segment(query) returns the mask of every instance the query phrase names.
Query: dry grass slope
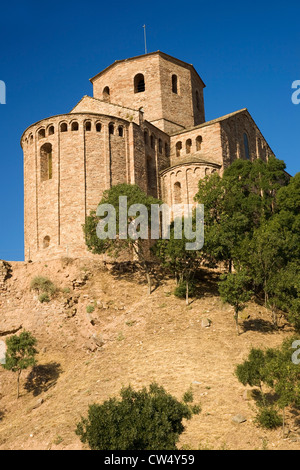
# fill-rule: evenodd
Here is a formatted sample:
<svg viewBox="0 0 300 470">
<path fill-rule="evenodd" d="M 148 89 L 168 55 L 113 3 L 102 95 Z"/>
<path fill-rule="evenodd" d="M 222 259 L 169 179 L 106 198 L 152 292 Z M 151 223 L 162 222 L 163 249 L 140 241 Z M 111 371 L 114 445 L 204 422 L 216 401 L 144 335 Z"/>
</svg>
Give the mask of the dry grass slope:
<svg viewBox="0 0 300 470">
<path fill-rule="evenodd" d="M 251 347 L 278 346 L 291 331 L 287 325 L 275 332 L 269 330 L 270 316 L 268 310 L 251 303 L 245 313 L 250 316 L 246 329 L 240 337 L 236 336 L 231 307 L 222 304 L 215 292 L 209 273 L 202 280 L 199 297 L 186 308 L 184 300 L 178 300 L 171 293 L 174 288 L 173 279 L 164 280 L 149 298 L 146 286 L 135 273 L 113 275 L 99 262 L 88 260 L 69 260 L 65 259 L 42 263 L 12 263 L 13 272 L 0 296 L 0 333 L 21 326 L 32 332 L 38 339 L 38 368 L 21 376 L 22 385 L 21 398 L 17 401 L 15 396 L 16 380 L 15 375 L 0 368 L 0 449 L 81 449 L 82 445 L 74 431 L 77 421 L 86 414 L 89 403 L 102 401 L 113 395 L 117 395 L 121 387 L 130 384 L 137 388 L 156 381 L 179 399 L 191 385 L 195 401 L 202 404 L 202 413 L 188 422 L 180 443 L 181 447 L 196 449 L 200 448 L 219 449 L 298 449 L 300 444 L 293 439 L 282 439 L 280 431 L 264 431 L 254 424 L 254 403 L 244 399 L 244 388 L 234 376 L 235 365 L 243 360 Z M 31 279 L 37 275 L 48 277 L 64 291 L 49 303 L 40 304 L 37 294 L 29 289 Z M 232 423 L 232 417 L 240 412 L 248 419 L 245 423 L 239 425 Z M 105 343 L 93 352 L 93 335 Z M 210 328 L 203 328 L 200 321 L 208 317 L 212 322 Z M 87 315 L 86 305 L 95 305 L 95 311 Z"/>
</svg>

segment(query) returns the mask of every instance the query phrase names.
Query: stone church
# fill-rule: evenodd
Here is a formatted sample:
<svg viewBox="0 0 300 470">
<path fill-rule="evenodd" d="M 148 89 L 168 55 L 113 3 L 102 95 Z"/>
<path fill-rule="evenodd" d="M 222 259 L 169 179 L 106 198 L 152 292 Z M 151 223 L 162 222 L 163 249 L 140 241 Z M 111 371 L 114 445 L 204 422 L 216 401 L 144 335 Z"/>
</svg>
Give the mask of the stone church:
<svg viewBox="0 0 300 470">
<path fill-rule="evenodd" d="M 88 214 L 98 206 L 103 191 L 119 183 L 137 184 L 141 189 L 169 204 L 178 203 L 192 203 L 200 179 L 216 171 L 220 173 L 236 159 L 267 159 L 273 153 L 248 111 L 244 109 L 207 122 L 205 116 L 203 92 L 205 85 L 193 66 L 162 52 L 158 51 L 124 60 L 116 61 L 91 79 L 94 97 L 84 96 L 70 112 L 44 119 L 28 127 L 22 135 L 21 144 L 24 154 L 25 208 L 25 260 L 43 260 L 61 256 L 71 256 L 78 257 L 87 255 L 82 227 Z"/>
</svg>

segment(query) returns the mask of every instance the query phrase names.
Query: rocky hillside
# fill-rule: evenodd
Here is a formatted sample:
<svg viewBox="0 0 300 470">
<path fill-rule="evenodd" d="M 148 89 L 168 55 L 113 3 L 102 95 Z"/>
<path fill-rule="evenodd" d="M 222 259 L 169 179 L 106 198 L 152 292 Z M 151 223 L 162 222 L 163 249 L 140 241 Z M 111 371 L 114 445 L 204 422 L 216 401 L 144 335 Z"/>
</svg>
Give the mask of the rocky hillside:
<svg viewBox="0 0 300 470">
<path fill-rule="evenodd" d="M 73 431 L 81 415 L 85 415 L 89 404 L 102 401 L 118 393 L 122 387 L 131 384 L 137 388 L 155 381 L 179 399 L 191 385 L 196 403 L 201 403 L 202 412 L 189 421 L 179 446 L 191 449 L 205 448 L 214 449 L 298 449 L 299 445 L 295 416 L 288 418 L 289 436 L 284 440 L 280 431 L 264 431 L 254 423 L 255 409 L 254 403 L 234 375 L 235 365 L 245 359 L 251 347 L 277 346 L 292 332 L 282 320 L 279 331 L 272 330 L 269 312 L 256 304 L 250 304 L 245 312 L 244 332 L 237 338 L 231 307 L 222 304 L 216 292 L 217 272 L 205 271 L 199 281 L 198 298 L 192 300 L 188 307 L 173 295 L 174 281 L 163 277 L 151 296 L 147 296 L 147 286 L 132 266 L 123 265 L 118 269 L 98 261 L 67 258 L 46 263 L 0 263 L 0 341 L 26 328 L 38 339 L 38 367 L 21 375 L 21 397 L 16 400 L 16 376 L 0 367 L 0 449 L 82 449 L 82 444 Z M 37 276 L 45 276 L 60 289 L 50 302 L 40 303 L 37 292 L 30 289 L 31 280 Z M 244 416 L 244 423 L 237 423 L 232 419 L 238 415 Z"/>
</svg>

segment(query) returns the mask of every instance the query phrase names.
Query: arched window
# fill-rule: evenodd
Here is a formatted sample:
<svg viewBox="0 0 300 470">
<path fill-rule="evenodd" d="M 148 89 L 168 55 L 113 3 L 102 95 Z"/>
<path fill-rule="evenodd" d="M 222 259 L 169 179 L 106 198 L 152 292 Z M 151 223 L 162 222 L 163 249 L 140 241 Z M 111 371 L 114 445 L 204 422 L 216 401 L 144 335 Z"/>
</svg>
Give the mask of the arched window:
<svg viewBox="0 0 300 470">
<path fill-rule="evenodd" d="M 29 143 L 32 144 L 33 144 L 33 139 L 34 141 L 33 136 L 33 134 L 30 134 L 29 137 Z"/>
<path fill-rule="evenodd" d="M 177 75 L 172 75 L 172 92 L 176 94 L 178 94 L 178 79 Z"/>
<path fill-rule="evenodd" d="M 55 129 L 54 131 L 54 126 L 50 126 L 48 129 L 48 133 L 49 137 L 50 135 L 54 135 Z"/>
<path fill-rule="evenodd" d="M 73 131 L 77 131 L 79 130 L 79 126 L 78 122 L 73 122 L 71 126 L 71 130 Z"/>
<path fill-rule="evenodd" d="M 46 143 L 41 147 L 40 152 L 40 167 L 41 181 L 44 181 L 52 179 L 52 146 L 50 143 Z"/>
<path fill-rule="evenodd" d="M 140 93 L 145 91 L 145 82 L 144 75 L 142 74 L 137 74 L 134 79 L 134 92 L 136 93 Z"/>
<path fill-rule="evenodd" d="M 246 159 L 250 160 L 250 155 L 249 142 L 248 137 L 246 133 L 244 133 L 243 136 L 244 141 L 244 145 L 245 155 Z"/>
<path fill-rule="evenodd" d="M 109 125 L 109 133 L 110 135 L 114 135 L 114 124 L 112 123 L 110 124 Z"/>
<path fill-rule="evenodd" d="M 90 132 L 92 127 L 91 121 L 87 121 L 85 124 L 85 130 L 86 132 Z"/>
<path fill-rule="evenodd" d="M 198 90 L 196 90 L 196 104 L 197 110 L 200 110 L 200 98 Z"/>
<path fill-rule="evenodd" d="M 96 123 L 96 132 L 101 132 L 101 123 Z"/>
<path fill-rule="evenodd" d="M 180 141 L 176 143 L 176 156 L 179 157 L 180 157 L 182 148 L 182 142 Z"/>
<path fill-rule="evenodd" d="M 45 236 L 43 240 L 43 247 L 44 249 L 49 247 L 50 245 L 50 238 L 49 236 Z"/>
<path fill-rule="evenodd" d="M 158 144 L 158 149 L 160 154 L 162 154 L 162 141 L 163 140 L 159 139 Z"/>
<path fill-rule="evenodd" d="M 66 123 L 62 123 L 60 127 L 60 131 L 63 132 L 67 132 L 68 130 L 68 125 Z"/>
<path fill-rule="evenodd" d="M 189 139 L 186 141 L 186 154 L 187 154 L 191 153 L 192 141 L 193 140 Z"/>
<path fill-rule="evenodd" d="M 119 137 L 123 137 L 124 134 L 124 130 L 122 126 L 119 126 L 118 131 Z"/>
<path fill-rule="evenodd" d="M 103 100 L 108 101 L 110 98 L 110 89 L 107 85 L 103 90 Z"/>
<path fill-rule="evenodd" d="M 46 137 L 45 130 L 46 129 L 40 129 L 38 132 L 38 140 L 42 139 Z"/>
<path fill-rule="evenodd" d="M 180 182 L 176 182 L 174 185 L 174 203 L 176 204 L 180 204 L 181 202 L 181 184 Z"/>
<path fill-rule="evenodd" d="M 201 150 L 202 142 L 202 136 L 198 136 L 196 139 L 196 151 L 200 151 Z"/>
</svg>

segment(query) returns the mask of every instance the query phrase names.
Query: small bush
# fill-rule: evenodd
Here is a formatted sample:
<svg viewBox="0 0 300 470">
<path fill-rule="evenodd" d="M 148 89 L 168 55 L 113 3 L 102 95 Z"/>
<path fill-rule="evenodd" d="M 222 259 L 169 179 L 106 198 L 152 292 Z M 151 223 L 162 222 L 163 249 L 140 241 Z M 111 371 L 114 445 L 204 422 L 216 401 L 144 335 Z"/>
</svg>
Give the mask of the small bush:
<svg viewBox="0 0 300 470">
<path fill-rule="evenodd" d="M 262 427 L 268 429 L 275 429 L 281 426 L 283 421 L 279 414 L 278 414 L 277 410 L 271 407 L 263 407 L 265 408 L 261 408 L 256 417 L 256 422 Z"/>
<path fill-rule="evenodd" d="M 31 282 L 31 289 L 34 290 L 38 291 L 40 293 L 45 293 L 51 296 L 53 296 L 57 291 L 57 289 L 53 282 L 51 281 L 47 278 L 40 276 L 36 276 Z"/>
<path fill-rule="evenodd" d="M 39 301 L 42 303 L 46 303 L 50 302 L 50 299 L 47 293 L 43 293 L 39 295 Z"/>
<path fill-rule="evenodd" d="M 185 299 L 186 297 L 186 282 L 181 282 L 176 288 L 174 292 L 174 295 L 179 298 Z M 194 297 L 196 294 L 196 287 L 194 283 L 193 282 L 189 282 L 188 287 L 188 291 L 189 297 Z"/>
<path fill-rule="evenodd" d="M 64 294 L 69 294 L 71 291 L 71 289 L 69 288 L 63 288 L 62 291 Z"/>
<path fill-rule="evenodd" d="M 62 256 L 61 261 L 64 267 L 68 266 L 73 264 L 74 260 L 75 259 L 67 257 L 63 257 Z"/>
<path fill-rule="evenodd" d="M 90 314 L 94 312 L 95 310 L 95 306 L 91 305 L 88 305 L 86 308 L 87 313 Z"/>
<path fill-rule="evenodd" d="M 87 418 L 83 418 L 77 425 L 76 433 L 83 443 L 87 443 L 92 450 L 176 450 L 176 444 L 184 429 L 182 419 L 191 419 L 193 415 L 200 413 L 200 408 L 177 400 L 156 384 L 151 384 L 148 391 L 145 387 L 140 391 L 135 391 L 130 387 L 121 390 L 121 400 L 114 398 L 109 399 L 101 405 L 94 404 L 90 405 Z M 192 397 L 188 395 L 188 401 Z"/>
</svg>

